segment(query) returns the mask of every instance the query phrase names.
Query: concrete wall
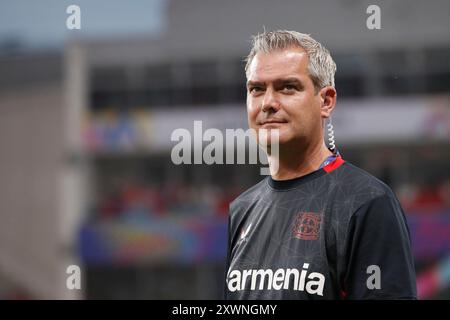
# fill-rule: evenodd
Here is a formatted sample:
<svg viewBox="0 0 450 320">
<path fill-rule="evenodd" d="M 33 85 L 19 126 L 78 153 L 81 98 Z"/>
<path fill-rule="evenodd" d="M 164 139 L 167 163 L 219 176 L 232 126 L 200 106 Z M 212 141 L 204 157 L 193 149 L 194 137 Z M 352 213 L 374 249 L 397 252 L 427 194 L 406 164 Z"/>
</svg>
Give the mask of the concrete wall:
<svg viewBox="0 0 450 320">
<path fill-rule="evenodd" d="M 71 298 L 71 293 L 65 288 L 66 268 L 71 256 L 70 248 L 63 242 L 61 233 L 63 221 L 61 198 L 64 155 L 62 114 L 63 116 L 63 98 L 61 86 L 56 85 L 42 85 L 31 88 L 3 91 L 0 97 L 0 144 L 2 148 L 0 154 L 0 273 L 12 283 L 27 290 L 33 298 Z"/>
</svg>

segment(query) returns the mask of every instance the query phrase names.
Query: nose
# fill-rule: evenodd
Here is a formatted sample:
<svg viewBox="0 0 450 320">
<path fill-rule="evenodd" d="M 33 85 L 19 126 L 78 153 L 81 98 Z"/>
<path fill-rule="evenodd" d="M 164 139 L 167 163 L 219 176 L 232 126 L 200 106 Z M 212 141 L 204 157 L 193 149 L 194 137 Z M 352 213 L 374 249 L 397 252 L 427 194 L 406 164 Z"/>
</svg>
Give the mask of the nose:
<svg viewBox="0 0 450 320">
<path fill-rule="evenodd" d="M 276 92 L 271 88 L 267 88 L 265 92 L 261 107 L 263 112 L 275 112 L 279 110 L 280 109 L 280 105 Z"/>
</svg>

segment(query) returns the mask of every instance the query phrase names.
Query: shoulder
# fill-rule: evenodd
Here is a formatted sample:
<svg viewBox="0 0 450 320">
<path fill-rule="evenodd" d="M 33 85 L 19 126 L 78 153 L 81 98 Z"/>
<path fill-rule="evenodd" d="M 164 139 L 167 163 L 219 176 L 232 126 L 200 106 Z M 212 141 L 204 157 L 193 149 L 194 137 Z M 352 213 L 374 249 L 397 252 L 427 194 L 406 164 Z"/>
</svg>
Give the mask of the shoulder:
<svg viewBox="0 0 450 320">
<path fill-rule="evenodd" d="M 351 209 L 351 213 L 354 213 L 360 209 L 368 206 L 373 203 L 377 203 L 385 201 L 390 202 L 395 206 L 400 206 L 396 196 L 391 187 L 368 172 L 348 162 L 346 162 L 339 170 L 332 171 L 330 175 L 331 183 L 334 187 L 336 196 L 349 204 Z"/>
<path fill-rule="evenodd" d="M 368 198 L 376 198 L 384 195 L 389 196 L 395 197 L 394 193 L 391 188 L 387 184 L 371 174 L 364 170 L 348 162 L 346 162 L 342 168 L 341 172 L 337 171 L 334 178 L 344 180 L 346 185 L 348 189 L 354 193 L 366 193 Z"/>
<path fill-rule="evenodd" d="M 374 191 L 385 192 L 392 192 L 391 188 L 385 183 L 379 179 L 368 172 L 356 166 L 349 162 L 345 162 L 340 173 L 337 169 L 336 172 L 338 174 L 337 178 L 344 178 L 355 187 L 363 187 L 366 189 L 373 189 Z"/>
</svg>

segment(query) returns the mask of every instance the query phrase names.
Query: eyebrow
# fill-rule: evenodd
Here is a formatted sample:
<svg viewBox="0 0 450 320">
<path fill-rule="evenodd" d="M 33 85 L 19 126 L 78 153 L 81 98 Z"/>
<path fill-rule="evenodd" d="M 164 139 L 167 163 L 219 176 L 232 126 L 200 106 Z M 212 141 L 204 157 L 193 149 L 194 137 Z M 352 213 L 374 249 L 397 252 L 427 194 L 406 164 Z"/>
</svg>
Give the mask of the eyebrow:
<svg viewBox="0 0 450 320">
<path fill-rule="evenodd" d="M 257 81 L 253 81 L 249 80 L 250 81 L 247 81 L 246 85 L 247 87 L 256 86 L 260 86 L 265 84 L 262 82 Z"/>
<path fill-rule="evenodd" d="M 291 77 L 289 78 L 284 78 L 276 79 L 273 81 L 275 85 L 290 83 L 291 84 L 296 84 L 302 86 L 303 86 L 303 82 L 297 78 Z M 253 81 L 249 80 L 246 85 L 247 87 L 254 86 L 264 86 L 265 84 L 265 82 L 261 81 Z"/>
</svg>

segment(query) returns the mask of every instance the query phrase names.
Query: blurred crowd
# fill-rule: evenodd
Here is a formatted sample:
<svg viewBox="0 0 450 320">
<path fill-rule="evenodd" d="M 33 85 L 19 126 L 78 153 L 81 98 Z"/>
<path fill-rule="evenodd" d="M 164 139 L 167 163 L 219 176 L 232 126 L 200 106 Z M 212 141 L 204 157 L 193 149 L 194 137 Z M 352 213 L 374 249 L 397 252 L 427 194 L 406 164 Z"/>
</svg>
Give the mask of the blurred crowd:
<svg viewBox="0 0 450 320">
<path fill-rule="evenodd" d="M 237 187 L 222 187 L 211 185 L 198 186 L 178 184 L 170 184 L 160 187 L 148 184 L 127 183 L 111 193 L 104 196 L 96 206 L 95 210 L 98 218 L 102 220 L 107 219 L 121 218 L 139 215 L 140 216 L 154 217 L 177 216 L 209 216 L 226 217 L 228 213 L 228 204 L 243 191 Z"/>
<path fill-rule="evenodd" d="M 405 184 L 396 190 L 397 195 L 406 213 L 411 214 L 426 214 L 443 213 L 445 212 L 450 213 L 450 178 L 439 183 L 433 184 Z"/>
</svg>

